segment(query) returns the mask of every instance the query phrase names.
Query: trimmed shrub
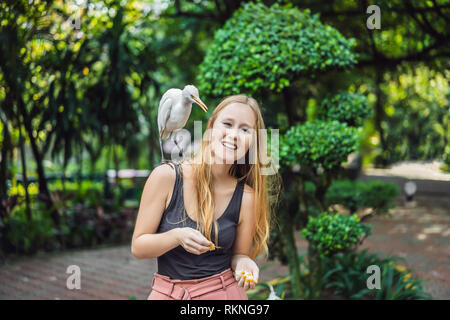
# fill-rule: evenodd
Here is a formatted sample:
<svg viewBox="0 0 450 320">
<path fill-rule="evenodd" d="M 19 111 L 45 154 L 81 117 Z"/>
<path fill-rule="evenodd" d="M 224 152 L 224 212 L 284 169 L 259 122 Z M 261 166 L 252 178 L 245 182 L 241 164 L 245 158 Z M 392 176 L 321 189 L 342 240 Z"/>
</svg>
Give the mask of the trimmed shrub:
<svg viewBox="0 0 450 320">
<path fill-rule="evenodd" d="M 360 221 L 356 214 L 349 216 L 345 216 L 338 214 L 332 214 L 325 212 L 316 217 L 309 217 L 309 218 L 306 228 L 301 231 L 301 235 L 306 238 L 313 249 L 316 252 L 322 257 L 332 255 L 338 252 L 348 250 L 357 245 L 361 242 L 361 238 L 370 234 L 371 230 L 370 226 L 362 223 Z"/>
</svg>

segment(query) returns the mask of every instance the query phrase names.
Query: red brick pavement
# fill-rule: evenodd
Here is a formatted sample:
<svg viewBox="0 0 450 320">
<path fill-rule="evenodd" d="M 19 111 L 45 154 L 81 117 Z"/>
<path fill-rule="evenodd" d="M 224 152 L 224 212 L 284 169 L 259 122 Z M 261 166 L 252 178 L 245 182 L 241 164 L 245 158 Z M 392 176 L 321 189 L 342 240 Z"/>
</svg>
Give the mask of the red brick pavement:
<svg viewBox="0 0 450 320">
<path fill-rule="evenodd" d="M 116 247 L 88 250 L 71 251 L 58 254 L 39 254 L 34 257 L 9 260 L 0 267 L 0 299 L 127 299 L 132 296 L 143 299 L 148 295 L 153 274 L 156 270 L 156 264 L 154 259 L 138 260 L 132 256 L 129 245 Z M 69 290 L 66 285 L 67 278 L 71 275 L 65 272 L 70 265 L 76 265 L 80 267 L 81 275 L 81 289 Z"/>
</svg>

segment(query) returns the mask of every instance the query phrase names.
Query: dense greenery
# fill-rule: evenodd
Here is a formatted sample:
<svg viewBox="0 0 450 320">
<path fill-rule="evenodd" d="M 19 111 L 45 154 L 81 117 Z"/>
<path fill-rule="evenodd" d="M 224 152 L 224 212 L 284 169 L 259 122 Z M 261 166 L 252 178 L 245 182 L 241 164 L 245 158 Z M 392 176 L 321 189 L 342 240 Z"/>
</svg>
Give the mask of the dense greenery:
<svg viewBox="0 0 450 320">
<path fill-rule="evenodd" d="M 400 191 L 396 184 L 392 182 L 374 181 L 365 182 L 359 181 L 342 180 L 338 181 L 334 181 L 328 190 L 325 199 L 327 206 L 338 204 L 342 205 L 352 213 L 364 208 L 373 208 L 374 212 L 379 213 L 388 212 L 388 209 L 392 208 L 394 204 L 393 201 L 400 195 Z"/>
<path fill-rule="evenodd" d="M 324 272 L 320 280 L 322 289 L 322 297 L 326 299 L 377 300 L 427 300 L 432 299 L 431 295 L 425 292 L 422 285 L 423 281 L 418 279 L 413 275 L 413 271 L 403 266 L 404 262 L 402 258 L 391 256 L 382 257 L 381 253 L 370 253 L 366 250 L 361 250 L 335 254 L 322 260 L 322 267 Z M 288 300 L 293 299 L 291 286 L 289 282 L 290 276 L 270 280 L 266 283 L 259 283 L 254 291 L 250 292 L 249 297 L 252 300 L 268 299 L 272 291 L 278 298 Z M 380 289 L 369 289 L 367 285 L 368 275 L 368 267 L 374 265 L 380 267 Z M 303 282 L 302 287 L 305 297 L 309 297 L 311 292 L 307 279 L 310 274 L 309 266 L 304 261 L 305 255 L 303 254 L 298 257 L 301 265 Z"/>
<path fill-rule="evenodd" d="M 340 251 L 346 251 L 347 249 L 354 248 L 361 242 L 361 238 L 370 234 L 371 230 L 370 226 L 362 224 L 356 214 L 345 216 L 338 214 L 329 214 L 325 212 L 315 217 L 310 217 L 307 226 L 303 229 L 301 233 L 308 241 L 310 246 L 322 257 L 334 254 Z"/>
<path fill-rule="evenodd" d="M 363 299 L 386 300 L 425 300 L 432 299 L 430 295 L 424 292 L 422 285 L 422 281 L 412 276 L 412 272 L 396 262 L 401 259 L 397 257 L 389 257 L 383 258 L 377 253 L 368 253 L 366 249 L 360 252 L 342 253 L 323 260 L 325 273 L 322 279 L 324 289 L 330 293 L 343 299 Z M 370 290 L 367 286 L 367 279 L 368 277 L 367 268 L 372 265 L 377 265 L 380 269 L 381 288 L 376 290 Z"/>
<path fill-rule="evenodd" d="M 280 158 L 283 165 L 288 166 L 296 163 L 316 169 L 323 168 L 321 169 L 331 170 L 339 167 L 341 163 L 345 162 L 349 154 L 357 149 L 357 132 L 345 123 L 336 120 L 327 122 L 321 121 L 309 122 L 302 125 L 290 128 L 283 137 L 280 144 Z"/>
<path fill-rule="evenodd" d="M 61 228 L 54 224 L 48 213 L 47 209 L 39 201 L 33 201 L 32 214 L 32 219 L 28 219 L 24 203 L 11 202 L 3 222 L 0 226 L 1 252 L 5 253 L 26 254 L 34 253 L 40 250 L 57 250 L 75 248 L 85 248 L 105 244 L 123 243 L 130 240 L 135 216 L 133 207 L 126 207 L 126 197 L 121 188 L 115 188 L 111 190 L 111 194 L 103 188 L 105 183 L 92 181 L 84 181 L 80 183 L 65 182 L 64 191 L 60 191 L 61 187 L 58 181 L 49 184 L 50 189 L 54 191 L 52 200 L 62 214 L 61 219 Z M 37 189 L 29 195 L 34 199 L 37 195 Z M 23 188 L 19 187 L 18 194 L 24 193 Z M 58 242 L 58 236 L 62 237 L 62 242 Z"/>
<path fill-rule="evenodd" d="M 355 43 L 355 39 L 346 39 L 335 29 L 320 22 L 318 15 L 312 15 L 309 9 L 301 11 L 289 5 L 283 7 L 276 3 L 270 8 L 261 3 L 250 2 L 237 10 L 221 29 L 216 32 L 213 40 L 201 65 L 197 81 L 201 84 L 200 90 L 208 94 L 219 96 L 244 92 L 254 94 L 264 89 L 279 92 L 300 76 L 312 76 L 314 73 L 333 68 L 344 68 L 350 66 L 356 62 L 354 54 L 351 50 Z"/>
<path fill-rule="evenodd" d="M 318 119 L 325 119 L 336 120 L 345 123 L 349 126 L 354 127 L 361 127 L 370 114 L 370 110 L 368 108 L 368 100 L 366 96 L 358 93 L 341 93 L 332 97 L 326 98 L 322 101 L 321 107 L 318 111 Z"/>
</svg>

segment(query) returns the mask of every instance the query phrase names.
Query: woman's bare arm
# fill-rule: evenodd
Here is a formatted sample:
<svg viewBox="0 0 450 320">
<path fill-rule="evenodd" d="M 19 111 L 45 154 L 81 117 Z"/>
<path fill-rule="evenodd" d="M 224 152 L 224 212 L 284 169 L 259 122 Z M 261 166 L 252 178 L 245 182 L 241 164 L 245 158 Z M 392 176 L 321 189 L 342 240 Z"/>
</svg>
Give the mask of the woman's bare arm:
<svg viewBox="0 0 450 320">
<path fill-rule="evenodd" d="M 132 239 L 131 251 L 134 256 L 139 259 L 157 257 L 178 246 L 180 241 L 177 238 L 177 228 L 163 233 L 156 233 L 158 227 L 170 192 L 173 188 L 175 181 L 175 171 L 168 165 L 160 165 L 153 170 L 148 178 L 144 187 L 140 203 L 138 214 Z"/>
<path fill-rule="evenodd" d="M 254 211 L 254 207 L 255 195 L 253 189 L 245 184 L 245 188 L 241 204 L 240 217 L 238 225 L 236 231 L 236 237 L 235 242 L 233 248 L 233 256 L 243 255 L 245 256 L 249 256 L 252 243 L 254 235 L 256 225 L 256 221 Z"/>
<path fill-rule="evenodd" d="M 257 265 L 249 256 L 250 251 L 253 240 L 256 227 L 256 222 L 254 210 L 255 198 L 254 191 L 246 185 L 241 205 L 240 216 L 239 222 L 237 228 L 235 243 L 233 247 L 233 254 L 231 260 L 231 268 L 235 273 L 235 278 L 239 286 L 243 287 L 245 290 L 254 288 L 259 279 L 259 269 Z M 242 272 L 250 272 L 251 277 L 246 277 L 242 275 Z"/>
</svg>

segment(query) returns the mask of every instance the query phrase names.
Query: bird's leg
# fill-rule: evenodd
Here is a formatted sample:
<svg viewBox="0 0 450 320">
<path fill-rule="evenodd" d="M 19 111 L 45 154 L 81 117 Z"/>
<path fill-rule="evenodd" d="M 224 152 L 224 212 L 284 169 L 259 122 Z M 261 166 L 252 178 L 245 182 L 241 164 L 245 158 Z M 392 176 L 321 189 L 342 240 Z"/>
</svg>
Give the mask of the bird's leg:
<svg viewBox="0 0 450 320">
<path fill-rule="evenodd" d="M 177 133 L 179 132 L 174 132 L 173 135 L 174 136 L 173 140 L 176 146 L 179 150 L 179 156 L 182 157 L 183 157 L 183 151 L 184 151 L 182 147 L 180 147 L 179 143 L 178 145 L 177 137 Z M 181 138 L 183 138 L 182 135 Z"/>
<path fill-rule="evenodd" d="M 159 135 L 159 139 L 161 154 L 161 164 L 166 163 L 167 161 L 164 157 L 163 147 L 162 146 L 162 142 L 161 135 Z"/>
</svg>

